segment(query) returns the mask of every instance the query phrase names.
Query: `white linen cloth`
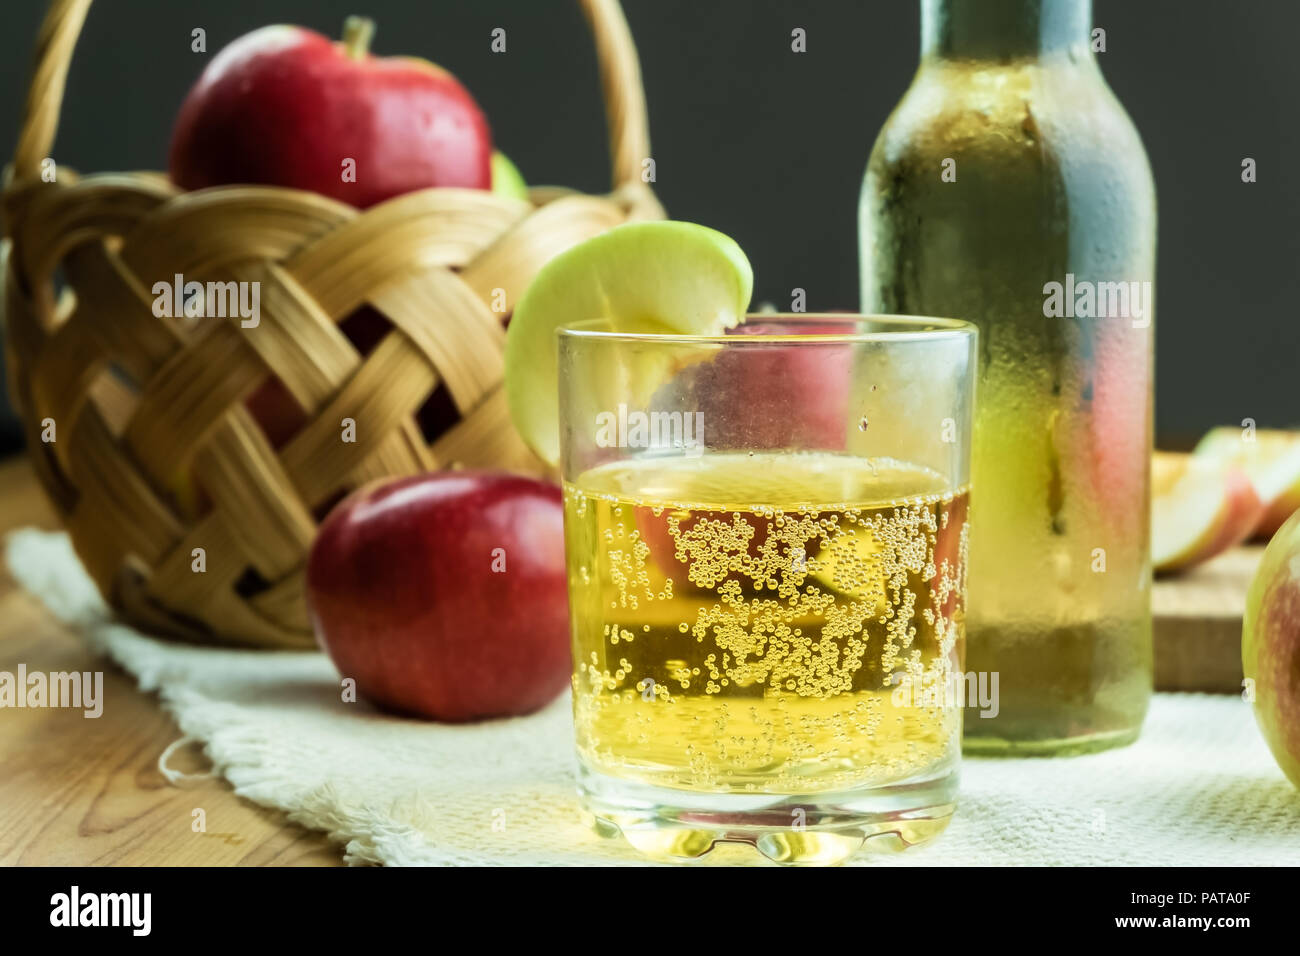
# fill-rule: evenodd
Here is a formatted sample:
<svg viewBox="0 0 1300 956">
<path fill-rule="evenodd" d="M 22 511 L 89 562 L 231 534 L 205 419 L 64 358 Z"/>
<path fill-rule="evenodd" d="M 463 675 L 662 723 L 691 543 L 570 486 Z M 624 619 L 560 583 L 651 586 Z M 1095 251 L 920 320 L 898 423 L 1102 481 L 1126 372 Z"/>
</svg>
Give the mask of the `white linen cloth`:
<svg viewBox="0 0 1300 956">
<path fill-rule="evenodd" d="M 338 674 L 322 653 L 215 650 L 158 641 L 113 620 L 63 534 L 24 529 L 9 535 L 6 551 L 11 574 L 31 593 L 160 699 L 185 734 L 201 742 L 214 767 L 247 800 L 283 811 L 296 823 L 324 832 L 340 844 L 345 861 L 355 864 L 638 864 L 644 861 L 629 846 L 594 835 L 582 821 L 573 785 L 572 727 L 567 695 L 534 716 L 469 725 L 443 725 L 387 716 L 362 703 L 343 703 Z M 1140 740 L 1130 747 L 1085 757 L 964 761 L 959 809 L 948 830 L 932 843 L 897 854 L 859 854 L 854 865 L 1011 864 L 1300 865 L 1300 794 L 1279 771 L 1257 730 L 1251 707 L 1237 696 L 1157 694 Z M 704 858 L 702 865 L 763 862 L 749 847 L 723 846 Z"/>
</svg>

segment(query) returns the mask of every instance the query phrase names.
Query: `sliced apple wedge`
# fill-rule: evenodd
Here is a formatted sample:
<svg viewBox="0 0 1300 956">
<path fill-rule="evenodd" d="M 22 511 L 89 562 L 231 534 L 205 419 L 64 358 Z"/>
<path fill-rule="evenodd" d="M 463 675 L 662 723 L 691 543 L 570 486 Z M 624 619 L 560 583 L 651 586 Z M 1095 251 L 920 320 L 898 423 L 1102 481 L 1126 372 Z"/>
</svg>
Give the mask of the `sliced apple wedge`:
<svg viewBox="0 0 1300 956">
<path fill-rule="evenodd" d="M 1239 466 L 1212 458 L 1183 453 L 1155 452 L 1152 464 L 1152 557 L 1155 571 L 1180 570 L 1202 562 L 1248 539 L 1264 513 L 1265 507 L 1248 474 Z"/>
<path fill-rule="evenodd" d="M 752 293 L 753 271 L 741 248 L 725 234 L 693 223 L 670 221 L 626 223 L 560 253 L 538 272 L 516 306 L 507 333 L 505 356 L 505 386 L 513 422 L 524 440 L 547 464 L 557 464 L 560 456 L 559 397 L 557 329 L 569 322 L 604 318 L 612 330 L 627 333 L 719 335 L 742 321 Z"/>
<path fill-rule="evenodd" d="M 1229 462 L 1240 467 L 1249 475 L 1265 505 L 1265 511 L 1254 531 L 1254 537 L 1266 540 L 1271 538 L 1293 513 L 1300 509 L 1300 431 L 1268 429 L 1247 433 L 1238 427 L 1228 426 L 1213 429 L 1205 435 L 1194 451 L 1195 455 Z"/>
</svg>

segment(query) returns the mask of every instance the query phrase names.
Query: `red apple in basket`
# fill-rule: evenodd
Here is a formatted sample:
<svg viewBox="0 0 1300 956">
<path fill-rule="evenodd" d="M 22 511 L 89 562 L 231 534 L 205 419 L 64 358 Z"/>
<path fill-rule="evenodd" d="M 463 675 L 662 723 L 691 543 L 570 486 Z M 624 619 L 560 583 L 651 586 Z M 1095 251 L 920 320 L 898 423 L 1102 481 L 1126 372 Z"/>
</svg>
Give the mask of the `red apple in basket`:
<svg viewBox="0 0 1300 956">
<path fill-rule="evenodd" d="M 463 721 L 528 713 L 551 701 L 568 683 L 570 672 L 569 627 L 561 494 L 556 487 L 530 479 L 501 473 L 459 471 L 428 474 L 361 488 L 337 506 L 321 527 L 307 566 L 307 598 L 316 637 L 343 677 L 355 678 L 358 692 L 386 710 L 445 721 Z"/>
<path fill-rule="evenodd" d="M 452 75 L 427 61 L 406 57 L 377 59 L 366 52 L 374 24 L 362 18 L 349 18 L 341 45 L 309 30 L 291 26 L 267 26 L 239 38 L 217 53 L 186 97 L 174 125 L 169 161 L 172 181 L 186 189 L 245 183 L 274 185 L 312 191 L 364 208 L 403 193 L 433 187 L 495 188 L 513 195 L 522 190 L 522 179 L 503 155 L 494 159 L 489 126 L 474 99 Z M 280 380 L 271 377 L 249 396 L 247 405 L 275 448 L 288 443 L 308 418 Z M 389 330 L 388 320 L 368 305 L 341 320 L 340 329 L 364 356 Z M 420 411 L 421 426 L 431 435 L 440 434 L 458 417 L 446 394 L 439 392 Z M 194 477 L 180 475 L 173 486 L 183 511 L 198 512 L 204 507 Z"/>
<path fill-rule="evenodd" d="M 403 193 L 430 187 L 492 188 L 492 140 L 486 119 L 472 97 L 451 74 L 429 62 L 411 57 L 375 58 L 366 51 L 373 24 L 361 18 L 349 18 L 342 44 L 300 27 L 281 25 L 264 27 L 235 40 L 214 57 L 187 96 L 175 121 L 169 159 L 171 179 L 184 190 L 236 183 L 266 184 L 313 191 L 363 209 Z"/>
</svg>

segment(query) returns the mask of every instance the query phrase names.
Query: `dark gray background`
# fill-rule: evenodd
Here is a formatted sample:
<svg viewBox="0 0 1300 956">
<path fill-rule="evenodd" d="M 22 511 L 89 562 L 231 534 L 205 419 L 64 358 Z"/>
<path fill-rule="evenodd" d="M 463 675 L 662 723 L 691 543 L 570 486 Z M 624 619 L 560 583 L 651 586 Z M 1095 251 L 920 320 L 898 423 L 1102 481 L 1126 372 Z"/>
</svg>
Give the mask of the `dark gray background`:
<svg viewBox="0 0 1300 956">
<path fill-rule="evenodd" d="M 1108 31 L 1102 69 L 1143 135 L 1155 173 L 1159 200 L 1157 420 L 1162 442 L 1181 444 L 1212 425 L 1254 418 L 1261 425 L 1300 425 L 1300 323 L 1300 185 L 1296 103 L 1300 70 L 1293 40 L 1300 29 L 1300 5 L 1291 0 L 1096 0 L 1094 21 Z M 917 62 L 919 12 L 912 0 L 625 0 L 624 5 L 643 59 L 659 194 L 673 217 L 702 222 L 735 236 L 755 264 L 755 298 L 788 306 L 791 287 L 807 289 L 809 310 L 858 307 L 856 209 L 863 168 L 877 131 L 909 81 Z M 84 171 L 164 168 L 171 119 L 186 91 L 213 52 L 235 37 L 267 22 L 294 22 L 335 35 L 348 13 L 365 12 L 378 20 L 375 53 L 424 55 L 455 72 L 489 115 L 498 146 L 513 157 L 531 183 L 560 183 L 595 192 L 607 188 L 609 172 L 592 44 L 574 1 L 546 0 L 101 0 L 91 10 L 70 77 L 55 159 Z M 9 0 L 0 45 L 0 145 L 11 156 L 42 2 Z M 198 25 L 207 30 L 208 55 L 190 52 L 190 31 Z M 1240 162 L 1247 155 L 1258 160 L 1259 182 L 1240 182 Z M 808 31 L 808 53 L 790 52 L 790 30 L 797 25 Z M 508 53 L 490 53 L 490 31 L 507 29 Z"/>
</svg>

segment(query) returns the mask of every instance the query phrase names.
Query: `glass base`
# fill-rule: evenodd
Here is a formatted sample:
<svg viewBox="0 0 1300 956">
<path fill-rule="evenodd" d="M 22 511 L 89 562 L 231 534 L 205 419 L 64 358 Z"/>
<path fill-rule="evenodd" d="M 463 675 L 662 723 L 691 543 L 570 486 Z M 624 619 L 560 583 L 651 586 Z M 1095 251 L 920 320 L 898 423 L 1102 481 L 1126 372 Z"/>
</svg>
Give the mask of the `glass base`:
<svg viewBox="0 0 1300 956">
<path fill-rule="evenodd" d="M 992 757 L 1076 756 L 1126 746 L 1137 740 L 1140 730 L 1139 726 L 1124 730 L 1054 739 L 1022 740 L 1005 739 L 994 736 L 965 736 L 962 742 L 963 753 L 969 756 Z"/>
<path fill-rule="evenodd" d="M 863 849 L 872 852 L 897 852 L 932 839 L 946 828 L 955 808 L 958 777 L 955 761 L 938 772 L 884 786 L 802 795 L 709 793 L 657 787 L 600 774 L 580 765 L 578 776 L 580 795 L 596 832 L 606 838 L 622 838 L 647 857 L 663 862 L 689 862 L 697 860 L 722 843 L 749 844 L 770 861 L 787 865 L 836 865 Z"/>
</svg>

